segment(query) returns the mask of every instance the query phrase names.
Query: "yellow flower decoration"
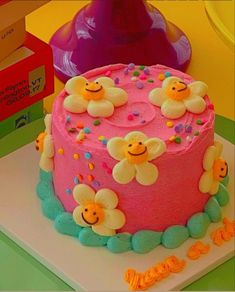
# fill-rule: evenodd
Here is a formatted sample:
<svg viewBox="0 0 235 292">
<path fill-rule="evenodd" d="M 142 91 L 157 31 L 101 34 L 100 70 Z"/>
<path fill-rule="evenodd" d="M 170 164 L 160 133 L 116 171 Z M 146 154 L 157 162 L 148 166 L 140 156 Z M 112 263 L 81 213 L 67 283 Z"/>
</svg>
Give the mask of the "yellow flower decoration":
<svg viewBox="0 0 235 292">
<path fill-rule="evenodd" d="M 207 148 L 207 149 L 204 155 L 203 162 L 203 169 L 205 170 L 199 181 L 199 190 L 203 193 L 208 193 L 212 195 L 216 194 L 219 188 L 219 182 L 223 180 L 227 175 L 228 171 L 228 166 L 226 161 L 220 157 L 223 149 L 223 145 L 219 142 L 215 141 L 214 145 Z"/>
<path fill-rule="evenodd" d="M 89 82 L 85 77 L 79 76 L 71 79 L 66 83 L 65 88 L 66 91 L 69 95 L 65 98 L 64 103 L 64 108 L 70 112 L 75 113 L 83 113 L 87 111 L 91 117 L 110 117 L 114 111 L 114 107 L 118 107 L 123 105 L 127 102 L 128 98 L 127 93 L 123 89 L 115 87 L 114 81 L 110 78 L 106 77 L 101 77 L 97 79 L 93 82 Z"/>
<path fill-rule="evenodd" d="M 73 213 L 73 217 L 76 223 L 81 226 L 86 227 L 91 226 L 92 230 L 96 233 L 100 235 L 109 236 L 116 234 L 116 229 L 120 229 L 125 223 L 125 215 L 119 209 L 115 209 L 118 203 L 118 198 L 116 194 L 112 190 L 108 189 L 101 189 L 96 193 L 92 188 L 85 184 L 79 184 L 74 188 L 73 193 L 74 200 L 80 205 L 74 209 Z"/>
<path fill-rule="evenodd" d="M 161 107 L 161 111 L 164 116 L 168 118 L 175 119 L 179 118 L 185 114 L 186 110 L 193 113 L 198 114 L 202 113 L 206 108 L 206 103 L 203 98 L 207 93 L 208 88 L 206 84 L 200 81 L 192 82 L 191 84 L 187 84 L 181 79 L 177 77 L 169 77 L 164 80 L 162 84 L 162 88 L 156 88 L 151 91 L 149 95 L 149 99 L 152 104 Z"/>
<path fill-rule="evenodd" d="M 163 154 L 166 150 L 166 146 L 165 142 L 158 138 L 149 138 L 143 133 L 138 131 L 134 131 L 127 134 L 125 138 L 115 137 L 109 140 L 107 146 L 108 152 L 112 157 L 120 162 L 115 165 L 112 173 L 114 180 L 121 184 L 126 184 L 133 180 L 135 177 L 138 182 L 143 185 L 149 185 L 154 184 L 158 177 L 158 171 L 157 167 L 153 164 L 148 162 Z"/>
</svg>

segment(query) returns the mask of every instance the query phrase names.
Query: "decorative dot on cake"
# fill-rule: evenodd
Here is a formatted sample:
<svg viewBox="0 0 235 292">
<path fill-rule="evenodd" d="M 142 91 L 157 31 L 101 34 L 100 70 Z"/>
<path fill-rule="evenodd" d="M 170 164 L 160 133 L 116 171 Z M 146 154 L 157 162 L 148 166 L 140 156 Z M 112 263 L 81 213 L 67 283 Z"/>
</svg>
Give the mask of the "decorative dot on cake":
<svg viewBox="0 0 235 292">
<path fill-rule="evenodd" d="M 106 71 L 105 75 L 106 77 L 110 77 L 112 73 L 109 69 L 108 71 Z"/>
<path fill-rule="evenodd" d="M 128 67 L 127 66 L 124 70 L 124 74 L 127 75 L 128 75 L 129 71 Z"/>
<path fill-rule="evenodd" d="M 147 78 L 148 77 L 144 74 L 141 74 L 139 77 L 140 80 L 146 80 Z"/>
<path fill-rule="evenodd" d="M 88 166 L 90 170 L 93 170 L 95 167 L 93 163 L 88 163 Z"/>
<path fill-rule="evenodd" d="M 89 127 L 85 127 L 84 130 L 84 131 L 86 134 L 90 134 L 91 132 L 91 131 Z"/>
<path fill-rule="evenodd" d="M 98 140 L 101 141 L 105 139 L 105 136 L 102 135 L 98 137 Z"/>
<path fill-rule="evenodd" d="M 141 124 L 145 124 L 146 122 L 146 120 L 141 120 Z"/>
<path fill-rule="evenodd" d="M 140 74 L 140 72 L 138 71 L 134 71 L 133 74 L 133 76 L 138 77 Z"/>
<path fill-rule="evenodd" d="M 185 125 L 185 132 L 188 133 L 192 133 L 192 132 L 193 129 L 191 125 Z"/>
<path fill-rule="evenodd" d="M 201 119 L 197 119 L 196 122 L 197 125 L 202 125 L 203 123 Z"/>
<path fill-rule="evenodd" d="M 95 120 L 93 123 L 94 126 L 97 126 L 101 124 L 101 121 L 99 120 Z"/>
<path fill-rule="evenodd" d="M 78 160 L 80 156 L 78 153 L 74 153 L 73 156 L 74 160 Z"/>
<path fill-rule="evenodd" d="M 139 112 L 138 111 L 134 111 L 132 112 L 133 116 L 139 116 Z"/>
<path fill-rule="evenodd" d="M 120 80 L 117 76 L 114 80 L 114 82 L 117 86 L 120 82 Z"/>
<path fill-rule="evenodd" d="M 134 76 L 135 77 L 131 77 L 131 81 L 137 81 L 138 79 L 138 78 Z"/>
<path fill-rule="evenodd" d="M 175 124 L 171 121 L 167 121 L 166 124 L 168 128 L 172 128 L 174 125 Z"/>
<path fill-rule="evenodd" d="M 100 142 L 102 142 L 102 145 L 106 146 L 108 141 L 107 139 L 104 139 Z"/>
<path fill-rule="evenodd" d="M 138 81 L 137 80 L 136 84 L 135 84 L 138 89 L 143 89 L 144 88 L 144 84 L 142 82 Z"/>
<path fill-rule="evenodd" d="M 200 132 L 199 131 L 195 131 L 194 134 L 194 136 L 199 136 Z"/>
<path fill-rule="evenodd" d="M 63 148 L 59 148 L 57 152 L 59 153 L 57 154 L 63 155 L 64 153 L 64 149 Z"/>
<path fill-rule="evenodd" d="M 166 72 L 164 73 L 166 74 L 164 74 L 166 78 L 171 76 L 172 74 L 168 71 Z"/>
<path fill-rule="evenodd" d="M 93 179 L 92 184 L 94 187 L 99 187 L 100 185 L 100 183 L 98 181 L 94 180 Z"/>
<path fill-rule="evenodd" d="M 88 175 L 87 178 L 89 182 L 91 182 L 95 179 L 94 178 L 92 175 Z"/>
<path fill-rule="evenodd" d="M 80 173 L 77 177 L 80 183 L 81 182 L 83 181 L 83 177 Z"/>
<path fill-rule="evenodd" d="M 181 137 L 176 137 L 174 141 L 176 144 L 181 144 L 182 140 Z"/>
<path fill-rule="evenodd" d="M 78 122 L 76 126 L 77 128 L 82 129 L 84 128 L 84 124 L 80 122 Z"/>
<path fill-rule="evenodd" d="M 77 128 L 71 127 L 73 128 L 69 128 L 68 131 L 70 133 L 76 133 L 77 132 Z"/>
<path fill-rule="evenodd" d="M 67 188 L 66 191 L 67 194 L 70 195 L 72 194 L 72 190 L 69 188 Z"/>
<path fill-rule="evenodd" d="M 174 127 L 176 128 L 174 128 L 176 133 L 179 133 L 183 131 L 183 125 L 181 124 L 179 124 Z"/>
<path fill-rule="evenodd" d="M 161 82 L 162 81 L 165 79 L 165 75 L 162 73 L 161 72 L 158 76 L 158 78 Z"/>
<path fill-rule="evenodd" d="M 169 140 L 171 142 L 175 141 L 176 137 L 174 134 L 173 136 L 169 137 L 168 141 Z"/>
<path fill-rule="evenodd" d="M 142 71 L 146 68 L 144 67 L 146 66 L 142 65 L 138 67 L 140 68 L 139 69 Z"/>
<path fill-rule="evenodd" d="M 70 123 L 71 121 L 71 117 L 72 116 L 68 115 L 66 117 L 66 123 Z"/>
<path fill-rule="evenodd" d="M 154 80 L 152 79 L 148 79 L 147 82 L 150 83 L 154 83 Z"/>
<path fill-rule="evenodd" d="M 92 157 L 91 153 L 90 152 L 86 152 L 84 155 L 85 159 L 91 159 Z"/>
<path fill-rule="evenodd" d="M 78 177 L 75 177 L 74 179 L 74 183 L 75 185 L 79 184 L 79 180 Z"/>
<path fill-rule="evenodd" d="M 135 64 L 133 63 L 129 63 L 131 64 L 128 64 L 127 68 L 130 70 L 134 70 L 135 66 Z"/>
<path fill-rule="evenodd" d="M 129 121 L 135 120 L 134 119 L 134 118 L 133 114 L 128 114 L 127 119 Z"/>
<path fill-rule="evenodd" d="M 188 143 L 192 141 L 192 137 L 191 136 L 187 136 L 186 139 L 186 140 Z"/>
<path fill-rule="evenodd" d="M 144 70 L 145 75 L 150 75 L 150 71 L 148 67 L 147 66 Z"/>
</svg>

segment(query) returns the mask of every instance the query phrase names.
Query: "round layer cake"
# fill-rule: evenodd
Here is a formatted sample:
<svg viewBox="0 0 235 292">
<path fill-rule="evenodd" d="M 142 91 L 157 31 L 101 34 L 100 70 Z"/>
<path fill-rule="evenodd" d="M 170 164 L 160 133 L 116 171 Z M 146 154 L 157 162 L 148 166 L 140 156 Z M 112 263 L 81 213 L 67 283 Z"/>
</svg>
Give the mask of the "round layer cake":
<svg viewBox="0 0 235 292">
<path fill-rule="evenodd" d="M 204 170 L 202 161 L 207 148 L 214 144 L 214 110 L 205 91 L 205 85 L 202 89 L 190 76 L 178 71 L 159 65 L 149 67 L 118 64 L 92 70 L 83 75 L 83 89 L 79 88 L 81 80 L 69 82 L 66 87 L 55 100 L 52 116 L 52 134 L 55 152 L 54 157 L 53 180 L 55 192 L 66 211 L 72 213 L 79 204 L 73 195 L 75 187 L 81 185 L 88 185 L 95 193 L 104 188 L 110 190 L 116 194 L 116 207 L 126 217 L 121 227 L 115 231 L 119 232 L 127 232 L 132 234 L 138 231 L 144 230 L 163 231 L 171 225 L 185 225 L 190 217 L 198 212 L 202 212 L 210 196 L 207 192 L 200 192 L 199 182 Z M 95 104 L 101 95 L 96 94 L 99 90 L 105 90 L 108 102 L 113 104 L 112 108 L 105 104 L 96 109 Z M 84 104 L 76 105 L 76 89 L 80 95 L 84 92 Z M 123 150 L 124 139 L 132 151 Z M 113 87 L 122 91 L 108 90 Z M 189 95 L 195 99 L 187 101 Z M 97 97 L 91 97 L 94 91 Z M 93 220 L 90 215 L 88 223 Z M 121 100 L 117 92 L 121 93 Z"/>
</svg>

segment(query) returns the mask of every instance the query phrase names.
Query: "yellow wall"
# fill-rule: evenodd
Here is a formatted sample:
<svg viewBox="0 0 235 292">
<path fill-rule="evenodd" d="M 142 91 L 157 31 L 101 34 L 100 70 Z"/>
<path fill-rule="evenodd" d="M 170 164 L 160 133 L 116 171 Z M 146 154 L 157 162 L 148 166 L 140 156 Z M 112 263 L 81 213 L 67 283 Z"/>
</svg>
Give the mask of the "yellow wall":
<svg viewBox="0 0 235 292">
<path fill-rule="evenodd" d="M 211 26 L 206 14 L 203 1 L 148 1 L 157 6 L 167 19 L 176 24 L 187 34 L 191 42 L 193 50 L 192 60 L 187 72 L 196 79 L 206 82 L 209 86 L 209 94 L 212 101 L 215 105 L 216 113 L 227 117 L 234 120 L 234 52 L 226 46 Z M 28 31 L 36 35 L 43 40 L 48 41 L 55 30 L 63 24 L 71 19 L 79 9 L 90 1 L 52 1 L 31 14 L 27 18 L 27 27 Z M 56 83 L 55 94 L 47 98 L 45 102 L 47 110 L 51 109 L 53 99 L 63 87 L 62 83 L 56 79 Z"/>
</svg>

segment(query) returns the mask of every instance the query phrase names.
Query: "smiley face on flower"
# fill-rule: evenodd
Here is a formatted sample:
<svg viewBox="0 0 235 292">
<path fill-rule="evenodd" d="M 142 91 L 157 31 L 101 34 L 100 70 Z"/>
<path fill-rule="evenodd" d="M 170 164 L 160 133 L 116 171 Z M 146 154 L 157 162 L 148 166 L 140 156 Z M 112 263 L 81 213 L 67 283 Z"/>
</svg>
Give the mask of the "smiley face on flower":
<svg viewBox="0 0 235 292">
<path fill-rule="evenodd" d="M 123 105 L 128 101 L 127 93 L 123 89 L 115 87 L 114 81 L 110 78 L 106 77 L 101 77 L 90 83 L 85 77 L 79 76 L 71 79 L 65 84 L 65 89 L 68 94 L 64 101 L 64 108 L 70 112 L 75 113 L 83 113 L 87 111 L 91 117 L 110 117 L 114 111 L 114 107 L 118 107 Z"/>
<path fill-rule="evenodd" d="M 151 91 L 149 95 L 149 99 L 152 104 L 156 106 L 161 107 L 161 111 L 164 116 L 168 118 L 174 119 L 179 118 L 184 115 L 186 111 L 198 114 L 202 113 L 206 108 L 206 103 L 204 98 L 207 93 L 208 88 L 206 84 L 200 81 L 193 82 L 189 84 L 187 84 L 181 79 L 177 77 L 169 77 L 164 80 L 162 84 L 162 88 L 156 88 Z"/>
<path fill-rule="evenodd" d="M 149 185 L 154 184 L 158 177 L 158 169 L 154 164 L 149 162 L 163 154 L 166 150 L 166 146 L 165 142 L 158 138 L 149 138 L 143 133 L 138 131 L 134 131 L 126 135 L 125 138 L 117 137 L 112 138 L 108 141 L 107 148 L 109 153 L 114 159 L 120 161 L 114 166 L 112 174 L 115 181 L 121 184 L 126 184 L 130 182 L 135 178 L 140 184 L 145 185 Z"/>
<path fill-rule="evenodd" d="M 220 182 L 227 176 L 228 170 L 228 166 L 226 161 L 220 157 L 222 153 L 223 147 L 223 145 L 219 142 L 215 142 L 213 146 L 208 147 L 204 155 L 203 162 L 203 166 L 204 172 L 200 179 L 199 184 L 199 188 L 202 193 L 208 193 L 212 195 L 216 194 L 219 188 L 219 182 Z"/>
<path fill-rule="evenodd" d="M 120 229 L 125 223 L 125 215 L 120 210 L 116 209 L 118 202 L 118 197 L 112 190 L 108 189 L 101 189 L 96 193 L 92 188 L 85 184 L 79 184 L 74 188 L 73 193 L 74 200 L 80 205 L 74 209 L 73 214 L 74 221 L 79 225 L 85 227 L 91 227 L 94 232 L 100 235 L 108 236 L 112 236 L 116 233 L 115 229 Z"/>
</svg>

